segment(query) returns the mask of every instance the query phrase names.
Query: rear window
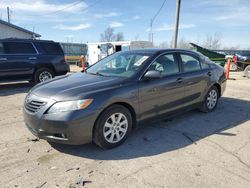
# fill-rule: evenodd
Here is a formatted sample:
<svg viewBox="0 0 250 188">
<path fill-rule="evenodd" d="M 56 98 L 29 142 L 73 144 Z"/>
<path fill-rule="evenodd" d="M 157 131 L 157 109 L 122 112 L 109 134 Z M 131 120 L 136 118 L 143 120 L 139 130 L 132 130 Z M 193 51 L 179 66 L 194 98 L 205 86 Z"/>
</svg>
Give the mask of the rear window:
<svg viewBox="0 0 250 188">
<path fill-rule="evenodd" d="M 40 51 L 41 49 L 42 53 L 46 54 L 57 55 L 62 55 L 63 53 L 61 46 L 57 43 L 53 43 L 39 42 L 41 43 L 36 44 L 40 46 Z"/>
<path fill-rule="evenodd" d="M 4 42 L 3 44 L 4 48 L 4 52 L 7 54 L 35 54 L 36 52 L 36 51 L 33 46 L 32 43 L 22 42 Z"/>
</svg>

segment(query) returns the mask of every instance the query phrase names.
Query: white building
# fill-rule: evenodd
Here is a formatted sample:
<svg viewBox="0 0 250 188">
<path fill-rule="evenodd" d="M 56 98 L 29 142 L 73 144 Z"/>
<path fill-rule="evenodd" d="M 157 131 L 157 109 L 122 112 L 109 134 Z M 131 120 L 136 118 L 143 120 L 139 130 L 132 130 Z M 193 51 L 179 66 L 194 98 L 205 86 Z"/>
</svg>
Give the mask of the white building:
<svg viewBox="0 0 250 188">
<path fill-rule="evenodd" d="M 116 52 L 137 49 L 152 48 L 153 46 L 152 42 L 146 41 L 119 41 L 115 42 L 101 42 L 91 43 L 87 43 L 88 49 L 88 61 L 90 65 L 94 64 L 95 63 L 106 56 Z"/>
<path fill-rule="evenodd" d="M 9 38 L 14 38 L 31 39 L 35 39 L 40 37 L 42 36 L 33 32 L 23 28 L 7 22 L 0 19 L 0 39 Z"/>
</svg>

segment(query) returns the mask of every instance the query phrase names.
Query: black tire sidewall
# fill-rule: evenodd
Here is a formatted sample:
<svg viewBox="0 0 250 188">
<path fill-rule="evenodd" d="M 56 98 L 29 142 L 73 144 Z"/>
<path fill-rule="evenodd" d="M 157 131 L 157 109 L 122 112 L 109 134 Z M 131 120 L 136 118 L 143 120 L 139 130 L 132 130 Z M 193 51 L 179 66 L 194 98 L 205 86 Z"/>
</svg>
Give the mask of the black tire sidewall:
<svg viewBox="0 0 250 188">
<path fill-rule="evenodd" d="M 53 79 L 55 75 L 54 71 L 50 70 L 52 69 L 46 68 L 40 68 L 38 69 L 37 69 L 34 75 L 34 79 L 35 83 L 40 83 L 39 77 L 41 73 L 45 71 L 49 72 L 52 76 Z"/>
<path fill-rule="evenodd" d="M 95 124 L 94 130 L 93 134 L 94 142 L 102 148 L 106 149 L 110 149 L 118 146 L 122 144 L 127 138 L 130 134 L 132 130 L 132 117 L 130 112 L 127 108 L 120 105 L 113 105 L 101 113 Z M 128 121 L 128 129 L 126 134 L 122 139 L 122 140 L 116 143 L 109 143 L 104 137 L 103 132 L 103 128 L 106 121 L 113 113 L 121 113 L 125 115 Z"/>
</svg>

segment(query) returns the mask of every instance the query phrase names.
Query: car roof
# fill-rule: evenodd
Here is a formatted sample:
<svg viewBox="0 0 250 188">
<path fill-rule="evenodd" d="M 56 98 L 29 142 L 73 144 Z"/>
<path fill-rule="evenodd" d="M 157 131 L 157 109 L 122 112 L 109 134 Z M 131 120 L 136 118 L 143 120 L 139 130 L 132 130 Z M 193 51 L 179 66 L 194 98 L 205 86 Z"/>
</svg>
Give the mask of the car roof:
<svg viewBox="0 0 250 188">
<path fill-rule="evenodd" d="M 54 41 L 50 40 L 41 40 L 31 39 L 27 39 L 13 38 L 6 38 L 4 39 L 0 39 L 0 42 L 45 42 L 56 43 Z"/>
<path fill-rule="evenodd" d="M 166 49 L 162 48 L 147 48 L 145 49 L 138 49 L 127 51 L 125 51 L 129 53 L 130 52 L 140 53 L 144 54 L 142 53 L 149 54 L 159 54 L 167 52 L 181 52 L 192 53 L 197 55 L 199 56 L 201 55 L 191 50 L 184 49 L 180 49 L 176 48 L 178 49 L 170 48 Z"/>
</svg>

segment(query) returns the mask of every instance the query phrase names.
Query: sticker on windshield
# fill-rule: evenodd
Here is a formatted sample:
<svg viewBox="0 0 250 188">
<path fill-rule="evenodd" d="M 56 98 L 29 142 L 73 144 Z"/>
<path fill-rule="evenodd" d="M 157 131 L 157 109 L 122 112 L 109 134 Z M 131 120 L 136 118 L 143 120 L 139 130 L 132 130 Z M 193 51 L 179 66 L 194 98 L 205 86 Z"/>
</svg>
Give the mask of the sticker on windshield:
<svg viewBox="0 0 250 188">
<path fill-rule="evenodd" d="M 137 66 L 141 66 L 148 58 L 148 56 L 143 56 L 133 65 Z"/>
</svg>

